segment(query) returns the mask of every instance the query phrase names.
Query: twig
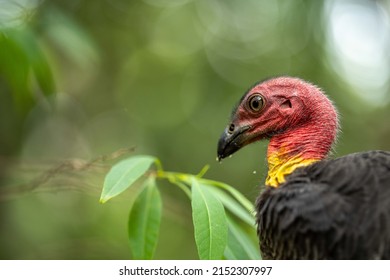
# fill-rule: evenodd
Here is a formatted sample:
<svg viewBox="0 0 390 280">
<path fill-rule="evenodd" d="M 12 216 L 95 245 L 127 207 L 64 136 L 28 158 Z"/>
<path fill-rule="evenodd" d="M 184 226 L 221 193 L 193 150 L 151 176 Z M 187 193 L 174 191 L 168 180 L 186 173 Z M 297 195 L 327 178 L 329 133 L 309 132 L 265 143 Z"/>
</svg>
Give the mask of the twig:
<svg viewBox="0 0 390 280">
<path fill-rule="evenodd" d="M 0 190 L 0 201 L 2 201 L 17 197 L 22 194 L 34 191 L 46 183 L 54 178 L 66 174 L 68 179 L 63 179 L 61 184 L 62 186 L 67 185 L 71 186 L 78 185 L 87 185 L 91 188 L 91 185 L 81 181 L 80 179 L 75 180 L 69 172 L 82 172 L 89 171 L 92 169 L 100 168 L 108 169 L 111 165 L 98 165 L 109 161 L 114 160 L 133 152 L 136 148 L 132 147 L 130 148 L 126 148 L 120 149 L 110 154 L 99 156 L 89 161 L 81 160 L 83 159 L 70 159 L 62 161 L 57 165 L 40 174 L 40 175 L 28 182 L 12 186 L 3 186 Z M 53 190 L 51 187 L 46 190 Z M 60 190 L 64 190 L 63 186 Z"/>
</svg>

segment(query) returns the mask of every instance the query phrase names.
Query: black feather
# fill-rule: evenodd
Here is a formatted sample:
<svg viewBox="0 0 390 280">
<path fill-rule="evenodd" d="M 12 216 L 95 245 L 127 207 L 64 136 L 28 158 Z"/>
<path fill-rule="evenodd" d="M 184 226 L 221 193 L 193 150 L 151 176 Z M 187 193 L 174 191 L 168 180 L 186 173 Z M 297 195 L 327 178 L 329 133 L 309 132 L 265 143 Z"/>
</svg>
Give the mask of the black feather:
<svg viewBox="0 0 390 280">
<path fill-rule="evenodd" d="M 367 152 L 352 154 L 336 159 L 320 161 L 309 166 L 297 169 L 291 174 L 286 177 L 286 182 L 276 188 L 266 187 L 256 202 L 258 230 L 262 255 L 264 259 L 390 259 L 390 152 L 380 151 Z"/>
</svg>

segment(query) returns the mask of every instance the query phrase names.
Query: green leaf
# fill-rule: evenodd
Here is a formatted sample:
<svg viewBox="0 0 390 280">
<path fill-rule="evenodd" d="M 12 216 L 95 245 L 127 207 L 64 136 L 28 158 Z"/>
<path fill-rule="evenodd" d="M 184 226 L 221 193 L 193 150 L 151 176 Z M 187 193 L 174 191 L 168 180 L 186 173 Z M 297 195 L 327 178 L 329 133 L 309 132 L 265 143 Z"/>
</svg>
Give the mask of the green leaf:
<svg viewBox="0 0 390 280">
<path fill-rule="evenodd" d="M 236 216 L 249 225 L 254 228 L 255 224 L 255 218 L 253 214 L 254 212 L 250 212 L 242 206 L 239 202 L 222 190 L 213 186 L 210 186 L 209 190 L 213 192 L 213 193 L 231 213 L 235 214 Z"/>
<path fill-rule="evenodd" d="M 217 259 L 221 259 L 225 249 L 227 241 L 227 222 L 225 212 L 222 203 L 209 191 L 207 186 L 201 184 L 193 177 L 192 184 L 192 211 L 195 234 L 195 239 L 200 259 L 204 260 Z"/>
<path fill-rule="evenodd" d="M 12 34 L 15 41 L 20 47 L 27 59 L 30 65 L 31 66 L 37 82 L 43 94 L 47 95 L 55 93 L 55 83 L 53 75 L 50 67 L 49 62 L 45 56 L 44 50 L 40 47 L 39 43 L 36 39 L 36 35 L 30 29 L 26 29 L 22 32 Z"/>
<path fill-rule="evenodd" d="M 104 184 L 100 200 L 101 203 L 105 203 L 105 202 L 121 193 L 129 187 L 143 175 L 144 175 L 151 165 L 156 159 L 150 156 L 144 156 L 135 156 L 124 160 L 116 164 L 112 168 L 108 173 L 105 178 Z"/>
<path fill-rule="evenodd" d="M 27 26 L 19 28 L 11 28 L 6 30 L 2 30 L 0 25 L 0 70 L 2 82 L 6 85 L 6 92 L 12 94 L 12 101 L 13 101 L 18 113 L 25 114 L 30 111 L 31 107 L 39 100 L 36 95 L 37 90 L 46 95 L 55 93 L 55 83 L 49 63 L 45 55 L 44 50 L 37 39 L 37 37 L 33 30 Z"/>
<path fill-rule="evenodd" d="M 237 260 L 257 260 L 261 259 L 259 250 L 259 246 L 256 238 L 251 238 L 251 231 L 246 231 L 241 227 L 232 219 L 228 216 L 227 216 L 229 232 L 228 237 L 228 241 L 227 246 L 225 250 L 224 255 L 226 259 Z M 256 233 L 252 230 L 252 235 L 255 237 Z"/>
<path fill-rule="evenodd" d="M 128 224 L 128 233 L 131 251 L 134 259 L 152 259 L 157 245 L 159 231 L 161 219 L 161 212 L 162 206 L 161 197 L 157 187 L 156 187 L 154 178 L 151 178 L 146 182 L 146 186 L 136 199 L 130 212 Z"/>
<path fill-rule="evenodd" d="M 83 26 L 83 25 L 76 21 L 74 17 L 71 17 L 60 9 L 53 7 L 48 7 L 47 12 L 43 14 L 42 22 L 46 25 L 45 34 L 56 47 L 65 55 L 67 59 L 75 63 L 85 70 L 89 70 L 94 71 L 93 67 L 97 65 L 100 59 L 99 54 L 99 49 L 93 37 Z"/>
</svg>

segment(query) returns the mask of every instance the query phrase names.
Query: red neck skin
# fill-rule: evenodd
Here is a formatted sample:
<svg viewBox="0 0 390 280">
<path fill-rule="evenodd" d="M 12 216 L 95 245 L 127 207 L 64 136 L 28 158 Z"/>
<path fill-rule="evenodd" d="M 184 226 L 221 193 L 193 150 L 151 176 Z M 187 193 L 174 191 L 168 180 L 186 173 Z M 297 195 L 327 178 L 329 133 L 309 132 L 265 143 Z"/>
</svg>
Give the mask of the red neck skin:
<svg viewBox="0 0 390 280">
<path fill-rule="evenodd" d="M 298 156 L 304 159 L 310 159 L 321 160 L 327 157 L 330 151 L 336 136 L 337 127 L 336 123 L 332 124 L 328 124 L 322 121 L 317 121 L 313 120 L 313 121 L 304 126 L 288 130 L 271 138 L 268 148 L 267 157 L 277 154 L 279 158 L 287 160 L 290 158 Z"/>
<path fill-rule="evenodd" d="M 284 180 L 284 176 L 294 171 L 295 168 L 307 165 L 319 160 L 326 158 L 329 153 L 336 138 L 338 127 L 338 121 L 337 112 L 328 98 L 324 95 L 315 95 L 313 99 L 308 101 L 306 105 L 308 109 L 305 112 L 307 117 L 305 122 L 292 126 L 283 132 L 272 137 L 269 144 L 267 155 L 269 171 L 267 181 L 276 188 Z"/>
</svg>

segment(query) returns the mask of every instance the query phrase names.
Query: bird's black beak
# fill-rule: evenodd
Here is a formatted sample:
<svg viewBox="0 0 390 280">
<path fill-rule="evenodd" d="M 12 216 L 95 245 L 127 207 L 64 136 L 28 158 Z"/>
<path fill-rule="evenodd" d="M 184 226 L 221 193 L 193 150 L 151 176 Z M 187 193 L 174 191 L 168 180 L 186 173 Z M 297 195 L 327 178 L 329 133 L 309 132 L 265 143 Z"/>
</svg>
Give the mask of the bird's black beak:
<svg viewBox="0 0 390 280">
<path fill-rule="evenodd" d="M 231 155 L 247 144 L 248 144 L 249 136 L 245 133 L 252 127 L 248 125 L 244 126 L 236 126 L 233 122 L 225 129 L 220 138 L 218 142 L 217 159 L 219 161 Z"/>
</svg>

